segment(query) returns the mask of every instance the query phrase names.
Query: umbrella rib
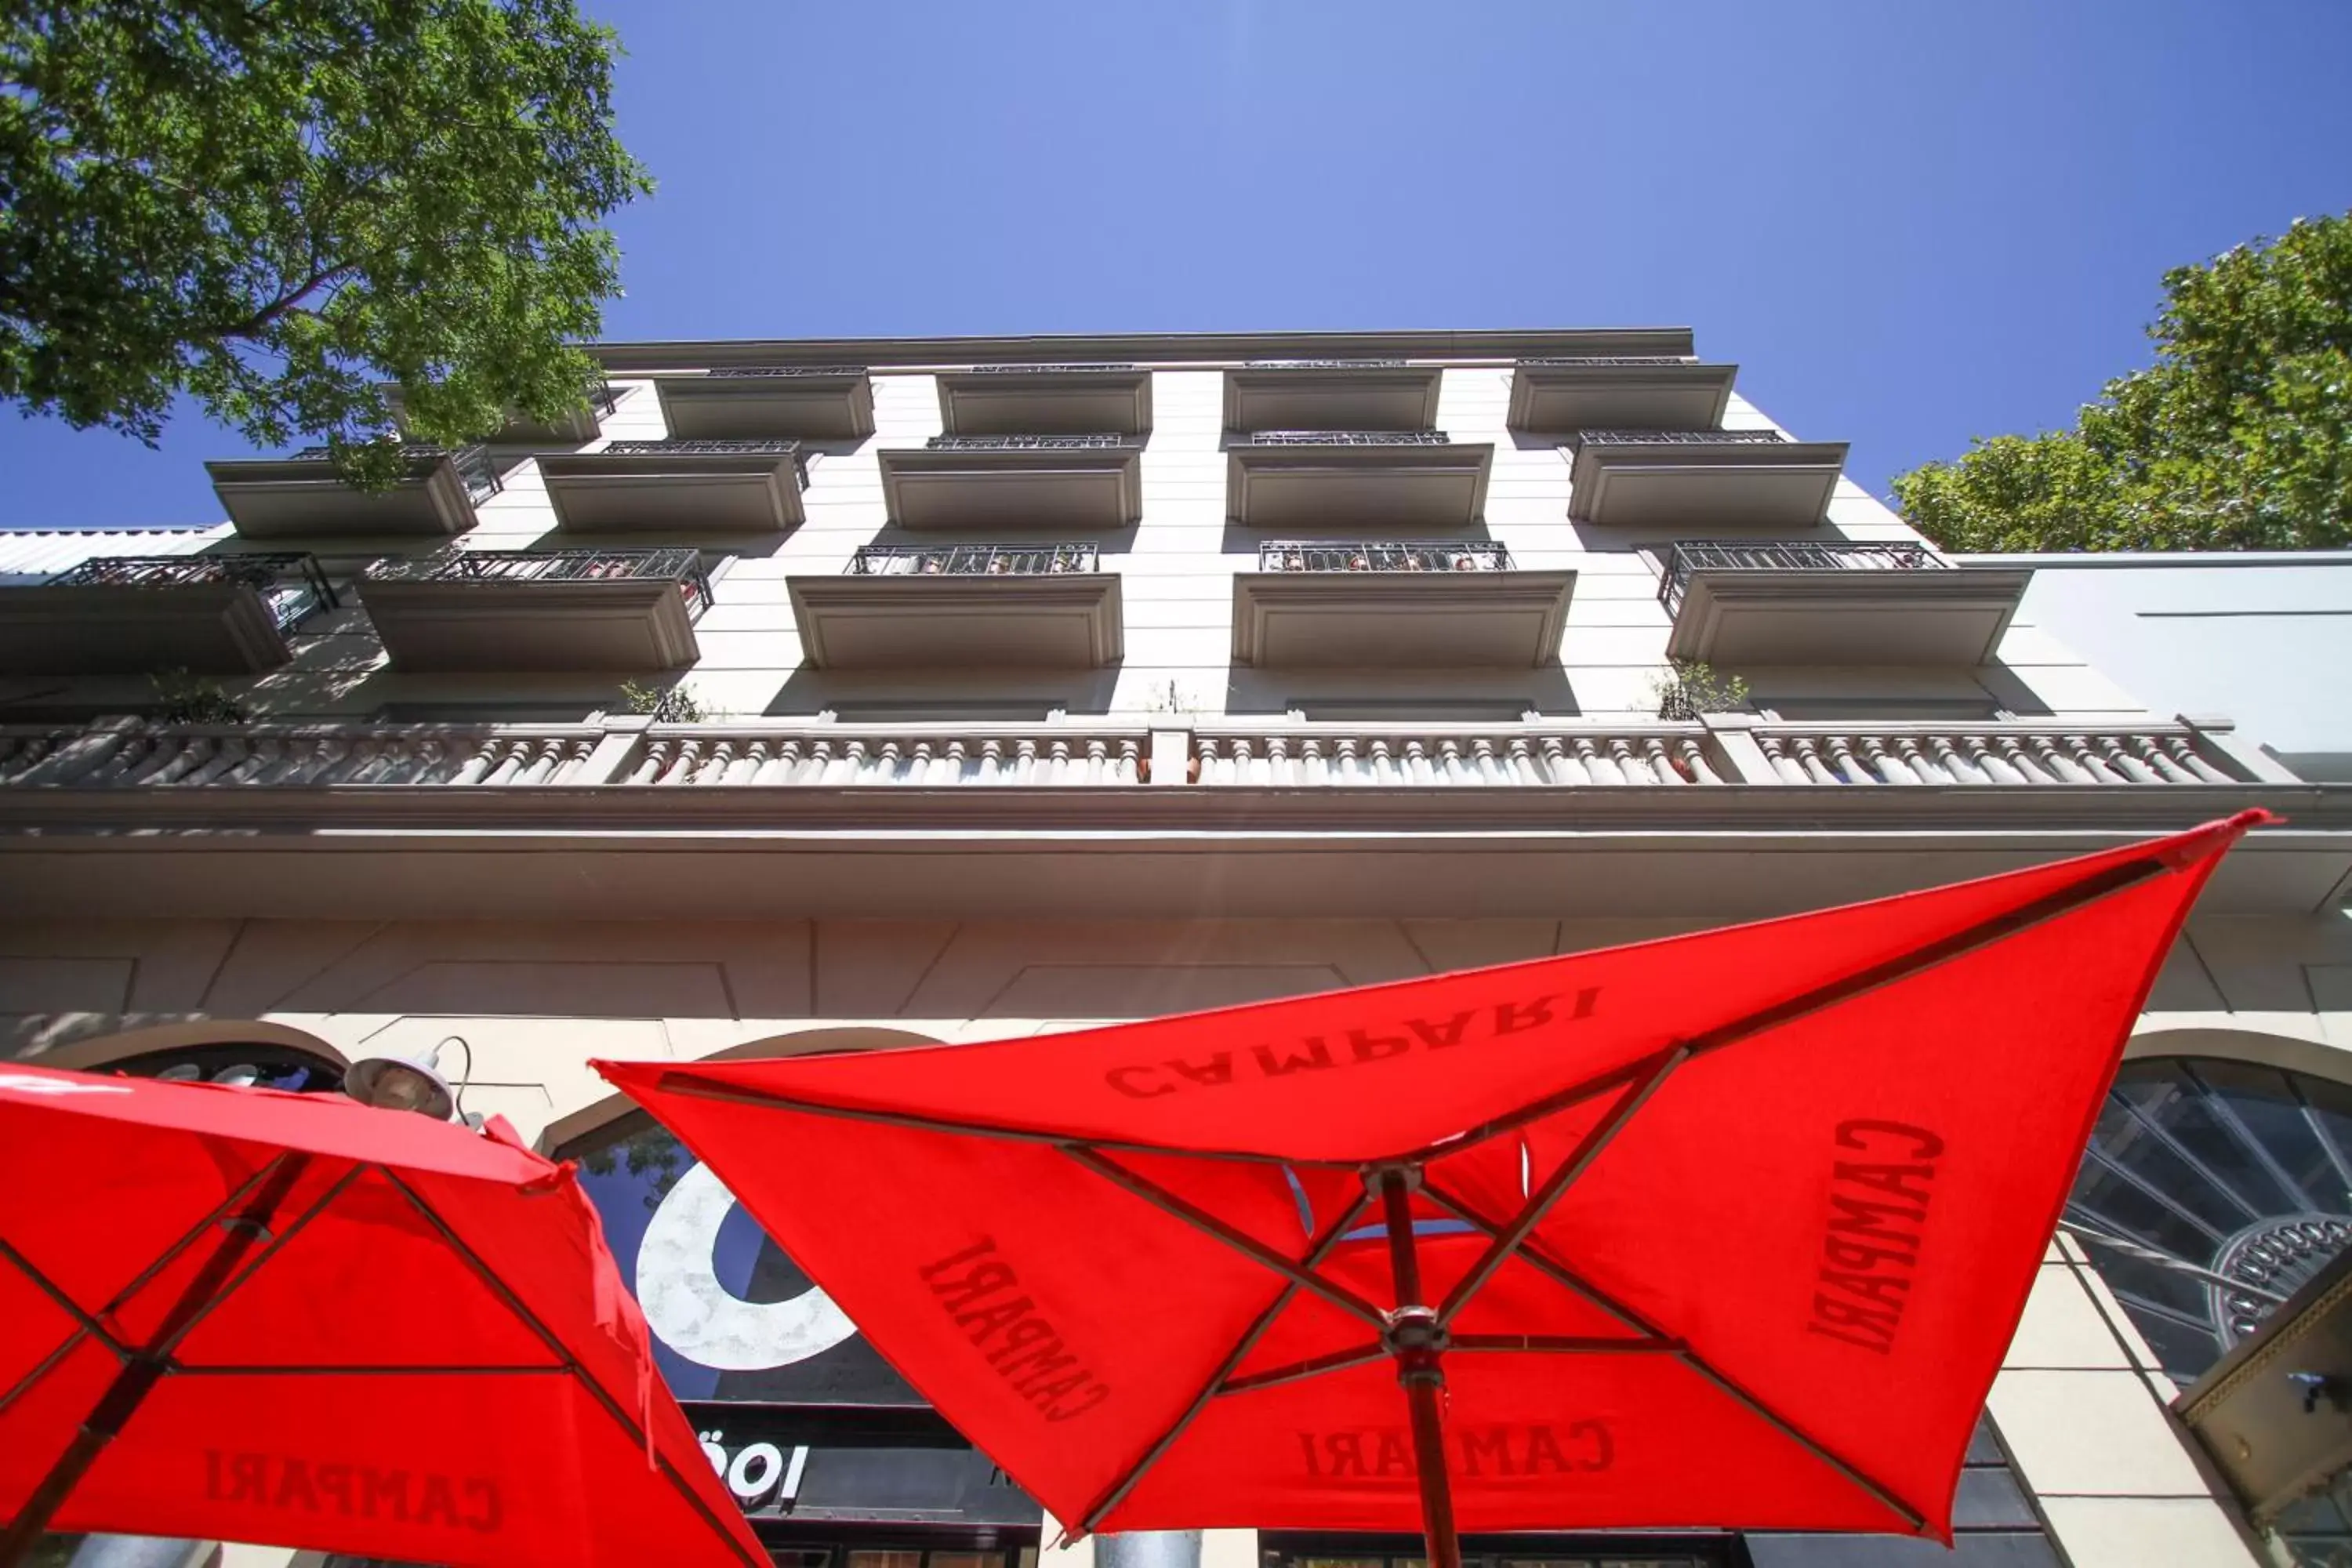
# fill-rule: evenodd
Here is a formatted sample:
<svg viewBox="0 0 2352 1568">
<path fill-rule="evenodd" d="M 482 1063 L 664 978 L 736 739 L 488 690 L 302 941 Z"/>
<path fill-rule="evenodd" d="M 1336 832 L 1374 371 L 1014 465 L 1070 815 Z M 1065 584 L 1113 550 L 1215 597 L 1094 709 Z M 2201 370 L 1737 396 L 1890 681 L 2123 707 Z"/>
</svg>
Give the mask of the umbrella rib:
<svg viewBox="0 0 2352 1568">
<path fill-rule="evenodd" d="M 1532 1237 L 1521 1243 L 1518 1254 L 1533 1267 L 1561 1286 L 1586 1298 L 1593 1305 L 1617 1318 L 1629 1328 L 1646 1332 L 1643 1326 L 1614 1310 L 1591 1294 L 1576 1276 L 1549 1256 Z M 1499 1236 L 1503 1228 L 1501 1224 L 1432 1182 L 1424 1173 L 1423 1193 L 1430 1199 L 1490 1237 Z"/>
<path fill-rule="evenodd" d="M 1490 1334 L 1450 1335 L 1445 1344 L 1448 1352 L 1542 1353 L 1558 1354 L 1685 1353 L 1688 1347 L 1680 1341 L 1659 1338 L 1631 1339 L 1601 1337 Z"/>
<path fill-rule="evenodd" d="M 408 1375 L 424 1376 L 500 1376 L 570 1374 L 572 1369 L 569 1364 L 463 1365 L 416 1364 L 413 1365 L 341 1365 L 310 1364 L 276 1366 L 255 1364 L 196 1364 L 174 1363 L 173 1374 L 184 1377 L 209 1377 L 230 1376 L 273 1377 Z"/>
<path fill-rule="evenodd" d="M 1661 1330 L 1591 1283 L 1563 1268 L 1579 1289 L 1630 1324 L 1677 1347 L 1672 1351 L 1675 1358 L 1763 1421 L 1842 1474 L 1919 1530 L 1926 1529 L 1926 1518 L 1893 1490 L 1783 1417 L 1685 1342 L 1670 1340 Z"/>
<path fill-rule="evenodd" d="M 1683 1044 L 1692 1056 L 1708 1053 L 1943 963 L 2171 869 L 2161 858 L 2150 857 L 2124 863 L 1933 942 L 1694 1036 Z M 1639 1071 L 1637 1064 L 1629 1068 L 1618 1068 L 1486 1121 L 1402 1157 L 1405 1163 L 1420 1163 L 1491 1138 L 1566 1108 Z"/>
<path fill-rule="evenodd" d="M 1123 1475 L 1114 1482 L 1077 1521 L 1080 1533 L 1092 1531 L 1102 1518 L 1123 1500 L 1151 1467 L 1158 1462 L 1216 1395 L 1228 1391 L 1227 1379 L 1296 1296 L 1300 1287 L 1297 1280 L 1286 1280 L 1279 1293 L 1247 1328 L 1182 1413 Z M 1307 1268 L 1317 1267 L 1353 1226 L 1370 1203 L 1369 1191 L 1360 1193 L 1310 1248 L 1303 1262 Z"/>
<path fill-rule="evenodd" d="M 178 1347 L 193 1331 L 255 1275 L 253 1274 L 348 1188 L 366 1166 L 354 1163 L 293 1221 L 269 1237 L 236 1270 L 168 1340 L 152 1346 L 148 1353 L 169 1361 Z"/>
<path fill-rule="evenodd" d="M 0 1415 L 4 1415 L 10 1405 L 26 1392 L 37 1384 L 76 1348 L 89 1337 L 86 1331 L 79 1329 L 68 1336 L 58 1347 L 22 1377 L 17 1384 L 0 1395 Z"/>
<path fill-rule="evenodd" d="M 1518 1215 L 1492 1238 L 1486 1251 L 1452 1289 L 1436 1314 L 1440 1325 L 1448 1324 L 1513 1253 L 1517 1252 L 1544 1217 L 1670 1077 L 1691 1055 L 1689 1045 L 1677 1045 L 1662 1056 L 1639 1087 L 1611 1110 L 1522 1208 Z"/>
<path fill-rule="evenodd" d="M 103 1328 L 95 1316 L 86 1311 L 4 1237 L 0 1237 L 0 1259 L 11 1264 L 78 1323 L 81 1331 L 101 1341 L 119 1357 L 130 1354 L 127 1348 Z"/>
<path fill-rule="evenodd" d="M 677 1072 L 667 1072 L 658 1082 L 661 1089 L 682 1096 L 777 1108 L 919 1131 L 945 1132 L 1066 1148 L 1073 1142 L 1070 1133 L 1045 1131 L 907 1112 L 856 1108 L 809 1100 L 745 1086 L 712 1083 Z M 1130 1141 L 1087 1138 L 1087 1146 L 1127 1152 L 1152 1153 L 1250 1163 L 1356 1170 L 1357 1162 L 1282 1156 L 1241 1151 L 1173 1147 Z"/>
<path fill-rule="evenodd" d="M 380 1165 L 379 1169 L 456 1253 L 562 1362 L 562 1367 L 606 1413 L 634 1445 L 646 1447 L 648 1456 L 675 1490 L 748 1568 L 769 1568 L 766 1563 L 745 1556 L 733 1534 L 678 1472 L 667 1457 L 655 1449 L 647 1430 L 631 1418 L 603 1384 L 584 1368 L 563 1342 L 457 1232 L 440 1214 L 395 1171 Z"/>
<path fill-rule="evenodd" d="M 1253 1392 L 1387 1359 L 1390 1352 L 1383 1344 L 1375 1343 L 1310 1358 L 1242 1377 L 1229 1377 L 1213 1391 L 1218 1396 Z"/>
<path fill-rule="evenodd" d="M 1368 1300 L 1286 1258 L 1142 1175 L 1105 1157 L 1098 1149 L 1087 1144 L 1065 1143 L 1062 1149 L 1072 1160 L 1192 1226 L 1378 1328 L 1386 1327 L 1386 1314 Z"/>
<path fill-rule="evenodd" d="M 282 1152 L 263 1164 L 155 1259 L 119 1290 L 100 1311 L 111 1314 L 129 1300 L 247 1196 L 272 1172 L 291 1156 Z"/>
</svg>

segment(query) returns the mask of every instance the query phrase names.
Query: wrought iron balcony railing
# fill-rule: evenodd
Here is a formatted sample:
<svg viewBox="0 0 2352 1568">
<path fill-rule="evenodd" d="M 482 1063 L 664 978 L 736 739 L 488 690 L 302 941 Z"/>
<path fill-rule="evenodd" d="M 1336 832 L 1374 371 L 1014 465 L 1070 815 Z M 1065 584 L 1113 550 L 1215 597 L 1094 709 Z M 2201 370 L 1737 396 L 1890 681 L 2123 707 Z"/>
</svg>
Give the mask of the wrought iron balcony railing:
<svg viewBox="0 0 2352 1568">
<path fill-rule="evenodd" d="M 1657 595 L 1670 614 L 1678 613 L 1694 572 L 1870 572 L 1948 569 L 1951 563 L 1919 543 L 1906 542 L 1727 541 L 1679 542 L 1672 548 Z"/>
<path fill-rule="evenodd" d="M 462 480 L 470 501 L 479 502 L 503 490 L 503 482 L 484 446 L 477 444 L 452 448 L 430 444 L 402 442 L 399 447 L 404 458 L 427 460 L 446 458 Z M 289 455 L 294 460 L 325 462 L 331 457 L 329 447 L 314 446 L 300 448 Z"/>
<path fill-rule="evenodd" d="M 1251 432 L 1237 437 L 1237 444 L 1259 447 L 1328 446 L 1349 447 L 1450 446 L 1452 440 L 1445 431 L 1430 429 L 1414 431 L 1339 431 L 1277 430 Z"/>
<path fill-rule="evenodd" d="M 646 440 L 618 440 L 608 443 L 602 451 L 618 455 L 653 455 L 765 454 L 779 456 L 798 456 L 801 443 L 790 438 L 681 438 Z"/>
<path fill-rule="evenodd" d="M 1635 366 L 1681 365 L 1697 363 L 1687 356 L 1655 355 L 1652 356 L 1531 356 L 1516 361 L 1517 365 L 1539 367 Z"/>
<path fill-rule="evenodd" d="M 1766 445 L 1784 443 L 1787 438 L 1775 430 L 1654 430 L 1587 429 L 1573 433 L 1570 438 L 1571 446 L 1671 446 Z"/>
<path fill-rule="evenodd" d="M 1138 367 L 1132 363 L 1011 363 L 980 364 L 970 367 L 972 373 L 1018 374 L 1022 374 L 1121 373 L 1133 373 Z"/>
<path fill-rule="evenodd" d="M 849 575 L 1028 575 L 1092 573 L 1098 571 L 1098 546 L 1092 542 L 1076 543 L 929 546 L 869 546 L 857 549 L 846 571 Z"/>
<path fill-rule="evenodd" d="M 592 550 L 549 552 L 451 551 L 430 556 L 381 559 L 369 565 L 362 575 L 370 581 L 505 583 L 670 580 L 676 582 L 691 612 L 698 614 L 709 605 L 712 588 L 698 551 L 672 550 Z"/>
<path fill-rule="evenodd" d="M 715 377 L 824 377 L 861 376 L 868 374 L 868 367 L 861 365 L 835 364 L 813 364 L 809 365 L 711 366 L 706 374 Z"/>
<path fill-rule="evenodd" d="M 1303 358 L 1255 360 L 1246 362 L 1245 368 L 1255 370 L 1326 369 L 1375 369 L 1405 367 L 1409 362 L 1402 358 L 1386 359 Z"/>
<path fill-rule="evenodd" d="M 315 610 L 338 607 L 338 598 L 318 558 L 307 552 L 217 556 L 99 557 L 87 560 L 49 579 L 44 586 L 123 586 L 161 591 L 203 584 L 235 584 L 249 587 L 263 599 L 280 632 L 290 631 Z"/>
<path fill-rule="evenodd" d="M 941 436 L 929 438 L 927 443 L 929 449 L 950 451 L 1118 449 L 1134 444 L 1129 437 L 1112 433 L 1072 435 L 957 436 Z"/>
<path fill-rule="evenodd" d="M 1513 569 L 1509 552 L 1497 542 L 1268 542 L 1259 547 L 1259 568 L 1261 572 L 1320 573 L 1502 572 Z"/>
</svg>

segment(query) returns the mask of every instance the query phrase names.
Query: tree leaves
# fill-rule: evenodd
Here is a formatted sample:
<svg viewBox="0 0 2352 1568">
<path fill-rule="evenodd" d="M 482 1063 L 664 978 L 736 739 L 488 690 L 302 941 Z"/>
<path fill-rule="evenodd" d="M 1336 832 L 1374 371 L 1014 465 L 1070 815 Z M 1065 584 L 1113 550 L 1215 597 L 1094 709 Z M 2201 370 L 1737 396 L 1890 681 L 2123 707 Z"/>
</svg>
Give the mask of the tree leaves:
<svg viewBox="0 0 2352 1568">
<path fill-rule="evenodd" d="M 2205 263 L 2166 273 L 2167 301 L 2149 334 L 2158 345 L 2157 363 L 2107 384 L 2102 402 L 2084 407 L 2074 431 L 1977 439 L 1957 463 L 1926 465 L 1896 479 L 1893 487 L 1908 520 L 1940 547 L 1973 552 L 2333 548 L 2352 544 L 2352 214 L 2296 222 L 2275 242 L 2259 239 Z"/>
<path fill-rule="evenodd" d="M 405 428 L 418 439 L 454 444 L 490 434 L 512 413 L 554 420 L 582 405 L 597 368 L 575 344 L 599 331 L 602 300 L 618 290 L 617 247 L 599 220 L 652 186 L 610 132 L 614 36 L 561 0 L 56 0 L 8 6 L 0 28 L 0 394 L 81 426 L 108 426 L 154 442 L 173 397 L 184 390 L 260 446 L 324 437 L 356 481 L 388 484 L 398 465 L 365 456 L 390 419 L 379 383 L 399 385 Z"/>
</svg>

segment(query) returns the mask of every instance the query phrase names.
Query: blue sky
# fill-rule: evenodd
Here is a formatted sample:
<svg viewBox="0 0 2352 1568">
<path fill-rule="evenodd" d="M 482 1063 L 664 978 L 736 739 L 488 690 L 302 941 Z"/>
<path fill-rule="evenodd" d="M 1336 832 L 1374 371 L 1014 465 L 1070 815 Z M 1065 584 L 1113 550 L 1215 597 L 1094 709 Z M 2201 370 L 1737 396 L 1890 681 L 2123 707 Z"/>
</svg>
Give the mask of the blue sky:
<svg viewBox="0 0 2352 1568">
<path fill-rule="evenodd" d="M 608 309 L 610 338 L 1690 323 L 1704 354 L 1741 363 L 1740 389 L 1801 437 L 1851 440 L 1853 475 L 1876 491 L 1906 466 L 1962 451 L 1969 436 L 2062 425 L 2105 378 L 2143 361 L 2161 271 L 2311 214 L 2352 207 L 2352 4 L 2135 0 L 1798 3 L 1422 4 L 1208 0 L 782 5 L 778 0 L 585 0 L 622 32 L 621 132 L 662 187 L 619 218 L 627 295 Z M 215 521 L 201 463 L 245 447 L 190 412 L 154 453 L 117 437 L 0 418 L 7 525 L 135 525 Z"/>
</svg>

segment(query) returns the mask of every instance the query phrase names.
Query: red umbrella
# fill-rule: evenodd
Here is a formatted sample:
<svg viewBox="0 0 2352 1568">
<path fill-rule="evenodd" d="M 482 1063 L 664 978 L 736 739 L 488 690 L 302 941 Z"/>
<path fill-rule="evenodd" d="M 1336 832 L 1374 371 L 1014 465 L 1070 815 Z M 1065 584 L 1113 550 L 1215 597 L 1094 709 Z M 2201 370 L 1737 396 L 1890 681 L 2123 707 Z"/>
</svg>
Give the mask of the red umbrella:
<svg viewBox="0 0 2352 1568">
<path fill-rule="evenodd" d="M 713 1064 L 595 1064 L 680 1136 L 922 1393 L 1074 1531 L 1222 1526 L 1428 1531 L 1433 1563 L 1458 1562 L 1454 1531 L 1696 1526 L 1910 1532 L 1946 1539 L 1961 1458 L 2133 1020 L 2198 889 L 2253 813 L 2158 842 L 1895 899 L 1634 946 L 1110 1028 L 965 1046 Z"/>
<path fill-rule="evenodd" d="M 482 1133 L 328 1097 L 0 1067 L 0 1563 L 15 1563 L 45 1527 L 221 1539 L 452 1564 L 767 1563 L 650 1363 L 647 1335 L 572 1171 L 528 1151 L 499 1120 Z"/>
</svg>

